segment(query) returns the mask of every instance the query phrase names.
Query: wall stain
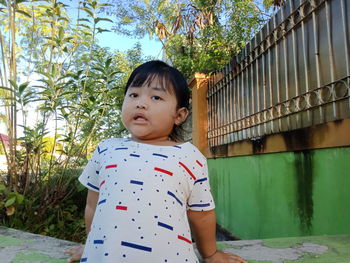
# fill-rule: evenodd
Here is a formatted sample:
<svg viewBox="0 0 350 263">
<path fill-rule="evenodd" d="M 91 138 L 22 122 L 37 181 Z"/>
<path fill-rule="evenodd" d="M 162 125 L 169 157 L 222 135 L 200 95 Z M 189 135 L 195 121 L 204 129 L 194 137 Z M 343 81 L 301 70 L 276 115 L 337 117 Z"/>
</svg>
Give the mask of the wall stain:
<svg viewBox="0 0 350 263">
<path fill-rule="evenodd" d="M 253 154 L 263 153 L 265 148 L 266 140 L 266 136 L 263 136 L 259 137 L 251 138 L 250 140 L 252 144 L 253 152 Z"/>
<path fill-rule="evenodd" d="M 299 129 L 282 133 L 282 135 L 284 139 L 286 145 L 287 151 L 299 150 L 309 148 L 310 140 L 311 142 L 310 137 L 311 133 L 309 128 L 304 128 L 306 129 Z"/>
<path fill-rule="evenodd" d="M 214 157 L 214 159 L 217 158 L 223 157 L 227 157 L 228 153 L 228 144 L 223 144 L 225 145 L 213 146 L 215 147 L 210 147 L 210 150 Z"/>
<path fill-rule="evenodd" d="M 303 234 L 310 234 L 312 229 L 313 209 L 313 172 L 313 151 L 306 150 L 294 152 L 295 158 L 294 164 L 295 168 L 297 200 L 298 213 L 300 222 L 300 227 Z"/>
<path fill-rule="evenodd" d="M 339 120 L 337 120 L 333 121 L 336 126 L 337 124 L 337 126 L 342 124 L 343 123 L 343 119 Z"/>
</svg>

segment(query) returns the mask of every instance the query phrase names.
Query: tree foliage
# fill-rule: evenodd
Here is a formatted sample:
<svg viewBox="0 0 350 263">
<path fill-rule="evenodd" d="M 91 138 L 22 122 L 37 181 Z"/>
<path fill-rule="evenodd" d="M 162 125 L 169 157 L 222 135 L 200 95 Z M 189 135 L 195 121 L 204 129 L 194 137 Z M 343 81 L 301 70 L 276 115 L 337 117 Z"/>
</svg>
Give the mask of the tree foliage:
<svg viewBox="0 0 350 263">
<path fill-rule="evenodd" d="M 91 150 L 99 140 L 112 136 L 122 136 L 126 133 L 120 122 L 120 110 L 126 78 L 134 67 L 143 62 L 140 44 L 124 53 L 109 50 L 98 46 L 96 36 L 107 30 L 100 26 L 102 21 L 111 21 L 101 15 L 101 8 L 108 6 L 93 0 L 79 1 L 76 18 L 72 20 L 67 11 L 70 7 L 56 0 L 32 1 L 10 1 L 0 1 L 0 55 L 1 59 L 0 74 L 0 111 L 6 116 L 4 120 L 10 139 L 9 147 L 5 149 L 8 166 L 7 177 L 0 177 L 0 222 L 11 227 L 15 226 L 43 234 L 53 234 L 58 237 L 69 238 L 62 233 L 67 222 L 77 229 L 69 231 L 82 233 L 82 221 L 73 222 L 74 216 L 78 213 L 82 213 L 70 199 L 77 190 L 76 175 L 85 163 Z M 28 114 L 29 110 L 38 112 L 35 118 Z M 81 241 L 82 234 L 78 234 L 76 240 Z"/>
<path fill-rule="evenodd" d="M 124 34 L 142 37 L 148 34 L 151 38 L 155 37 L 162 41 L 166 57 L 189 78 L 194 72 L 211 72 L 219 69 L 224 65 L 228 63 L 230 59 L 240 51 L 269 16 L 262 11 L 258 3 L 252 0 L 195 0 L 191 1 L 183 0 L 156 0 L 128 1 L 110 0 L 111 6 L 104 8 L 105 12 L 116 17 L 114 30 Z"/>
</svg>

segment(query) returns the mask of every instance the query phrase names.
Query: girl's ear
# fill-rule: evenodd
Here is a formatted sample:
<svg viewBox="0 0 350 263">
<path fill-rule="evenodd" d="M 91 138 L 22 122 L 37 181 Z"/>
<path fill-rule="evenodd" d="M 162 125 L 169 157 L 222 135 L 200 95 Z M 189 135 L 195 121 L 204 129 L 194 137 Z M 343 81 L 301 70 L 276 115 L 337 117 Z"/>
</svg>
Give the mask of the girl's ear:
<svg viewBox="0 0 350 263">
<path fill-rule="evenodd" d="M 180 125 L 184 122 L 185 122 L 188 116 L 189 112 L 187 108 L 183 107 L 177 110 L 177 114 L 175 120 L 175 125 Z"/>
</svg>

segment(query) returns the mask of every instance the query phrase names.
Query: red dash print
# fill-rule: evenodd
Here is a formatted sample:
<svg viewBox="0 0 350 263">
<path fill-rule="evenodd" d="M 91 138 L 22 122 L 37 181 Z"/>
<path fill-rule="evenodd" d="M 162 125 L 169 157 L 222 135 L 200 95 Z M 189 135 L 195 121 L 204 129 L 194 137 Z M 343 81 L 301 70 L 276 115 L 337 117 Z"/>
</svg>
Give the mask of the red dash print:
<svg viewBox="0 0 350 263">
<path fill-rule="evenodd" d="M 192 173 L 188 167 L 181 162 L 178 163 L 187 171 L 187 172 L 195 181 L 196 179 L 196 178 L 193 173 Z"/>
<path fill-rule="evenodd" d="M 100 183 L 100 188 L 104 183 L 105 185 L 105 180 L 104 180 Z"/>
<path fill-rule="evenodd" d="M 118 166 L 115 164 L 111 165 L 108 165 L 104 168 L 106 169 L 115 168 Z"/>
<path fill-rule="evenodd" d="M 116 206 L 116 209 L 119 210 L 125 210 L 126 211 L 127 210 L 127 206 Z"/>
<path fill-rule="evenodd" d="M 178 239 L 182 240 L 190 244 L 192 244 L 192 241 L 180 235 L 178 235 Z"/>
<path fill-rule="evenodd" d="M 201 167 L 203 167 L 202 163 L 201 163 L 197 160 L 196 159 L 197 164 Z"/>
<path fill-rule="evenodd" d="M 173 173 L 169 171 L 156 167 L 155 166 L 154 170 L 157 171 L 167 174 L 171 176 L 173 175 Z"/>
</svg>

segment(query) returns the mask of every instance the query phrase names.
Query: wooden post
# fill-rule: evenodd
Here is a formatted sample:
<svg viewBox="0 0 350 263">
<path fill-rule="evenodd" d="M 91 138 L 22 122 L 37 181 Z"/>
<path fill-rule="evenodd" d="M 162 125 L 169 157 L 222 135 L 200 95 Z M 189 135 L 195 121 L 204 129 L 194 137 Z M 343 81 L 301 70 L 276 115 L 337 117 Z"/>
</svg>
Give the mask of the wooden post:
<svg viewBox="0 0 350 263">
<path fill-rule="evenodd" d="M 207 102 L 208 80 L 208 75 L 201 73 L 195 73 L 194 77 L 190 80 L 189 85 L 192 91 L 192 142 L 207 158 L 211 157 L 208 141 L 208 107 Z"/>
</svg>

